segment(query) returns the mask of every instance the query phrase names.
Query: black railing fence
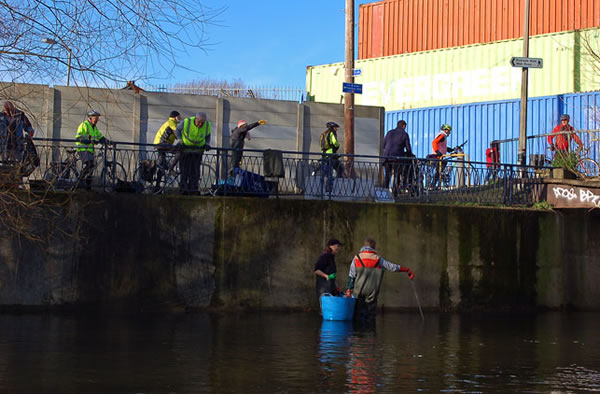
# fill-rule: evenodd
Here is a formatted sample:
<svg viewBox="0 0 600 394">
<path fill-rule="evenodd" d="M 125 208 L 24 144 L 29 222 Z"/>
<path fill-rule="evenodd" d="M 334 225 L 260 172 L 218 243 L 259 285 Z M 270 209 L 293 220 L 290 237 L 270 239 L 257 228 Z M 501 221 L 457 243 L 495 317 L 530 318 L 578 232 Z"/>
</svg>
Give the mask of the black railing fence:
<svg viewBox="0 0 600 394">
<path fill-rule="evenodd" d="M 554 152 L 549 149 L 550 145 L 548 139 L 549 136 L 554 137 L 553 141 L 556 145 L 556 137 L 559 135 L 566 137 L 572 150 L 578 150 L 578 145 L 572 135 L 572 132 L 562 131 L 564 132 L 541 134 L 527 137 L 527 154 L 528 164 L 534 165 L 541 160 L 551 162 L 554 156 Z M 584 148 L 583 155 L 598 162 L 600 159 L 600 130 L 594 129 L 592 130 L 576 130 L 574 133 L 582 143 Z M 492 141 L 492 145 L 496 143 L 499 148 L 500 161 L 515 163 L 518 156 L 519 138 L 513 138 L 509 139 Z"/>
<path fill-rule="evenodd" d="M 441 160 L 435 159 L 388 158 L 376 156 L 354 155 L 324 156 L 320 153 L 266 150 L 244 150 L 239 168 L 232 168 L 232 149 L 214 148 L 203 153 L 198 193 L 208 195 L 230 195 L 292 197 L 354 201 L 395 202 L 469 202 L 499 204 L 530 204 L 536 201 L 538 188 L 542 183 L 541 178 L 551 176 L 551 170 L 544 163 L 523 167 L 510 164 L 463 161 L 463 157 L 446 157 Z M 179 192 L 179 159 L 184 151 L 175 147 L 161 147 L 152 145 L 112 142 L 107 145 L 96 145 L 94 165 L 87 176 L 77 153 L 74 140 L 35 139 L 39 164 L 23 175 L 31 188 L 70 191 L 89 186 L 84 180 L 89 179 L 91 190 L 120 191 L 154 194 Z M 18 166 L 18 163 L 5 160 L 1 163 L 4 168 Z"/>
</svg>

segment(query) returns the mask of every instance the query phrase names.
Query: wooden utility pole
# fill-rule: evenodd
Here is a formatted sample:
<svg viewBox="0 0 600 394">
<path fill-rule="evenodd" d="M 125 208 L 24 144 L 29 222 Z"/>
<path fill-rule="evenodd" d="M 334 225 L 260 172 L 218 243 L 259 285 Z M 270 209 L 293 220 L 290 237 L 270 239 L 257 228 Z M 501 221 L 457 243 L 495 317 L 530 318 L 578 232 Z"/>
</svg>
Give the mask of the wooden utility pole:
<svg viewBox="0 0 600 394">
<path fill-rule="evenodd" d="M 345 42 L 345 82 L 350 83 L 354 83 L 354 78 L 353 74 L 354 70 L 354 0 L 346 0 L 346 19 Z M 344 153 L 350 155 L 354 154 L 354 93 L 345 93 L 344 106 Z M 347 175 L 352 175 L 349 171 L 352 167 L 351 162 L 349 158 L 346 171 Z"/>
<path fill-rule="evenodd" d="M 522 67 L 521 95 L 520 131 L 519 139 L 518 160 L 518 164 L 522 166 L 526 165 L 527 123 L 527 112 L 528 90 L 528 67 Z M 529 56 L 529 30 L 530 8 L 530 0 L 525 0 L 524 24 L 523 49 L 523 57 L 528 58 Z"/>
</svg>

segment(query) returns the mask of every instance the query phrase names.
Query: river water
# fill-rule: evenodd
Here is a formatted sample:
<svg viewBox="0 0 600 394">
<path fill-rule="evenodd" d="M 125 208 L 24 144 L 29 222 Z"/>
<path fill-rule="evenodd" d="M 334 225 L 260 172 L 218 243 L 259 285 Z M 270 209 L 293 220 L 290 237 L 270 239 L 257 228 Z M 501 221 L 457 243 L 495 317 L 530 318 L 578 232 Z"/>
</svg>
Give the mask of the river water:
<svg viewBox="0 0 600 394">
<path fill-rule="evenodd" d="M 448 392 L 458 393 L 491 392 L 561 393 L 600 391 L 600 313 L 561 313 L 553 312 L 534 315 L 509 314 L 456 315 L 425 314 L 424 322 L 418 313 L 387 313 L 379 316 L 375 327 L 365 329 L 343 322 L 322 322 L 315 313 L 243 313 L 231 315 L 195 313 L 164 315 L 156 314 L 126 317 L 59 314 L 0 314 L 0 393 L 107 393 L 305 393 L 310 392 L 351 393 Z"/>
</svg>

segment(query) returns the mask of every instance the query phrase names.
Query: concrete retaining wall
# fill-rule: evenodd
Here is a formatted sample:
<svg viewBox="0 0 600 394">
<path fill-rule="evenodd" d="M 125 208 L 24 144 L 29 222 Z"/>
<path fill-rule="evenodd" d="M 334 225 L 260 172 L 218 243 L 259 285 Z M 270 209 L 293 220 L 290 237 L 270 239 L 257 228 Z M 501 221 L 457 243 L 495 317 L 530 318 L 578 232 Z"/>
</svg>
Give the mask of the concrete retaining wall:
<svg viewBox="0 0 600 394">
<path fill-rule="evenodd" d="M 334 236 L 346 244 L 337 258 L 339 287 L 344 288 L 350 260 L 358 250 L 364 237 L 373 236 L 377 241 L 380 254 L 390 260 L 412 268 L 416 275 L 414 283 L 424 308 L 439 310 L 486 308 L 574 307 L 589 310 L 600 310 L 600 288 L 594 283 L 600 272 L 600 213 L 593 211 L 556 212 L 489 208 L 456 207 L 241 198 L 213 198 L 116 194 L 76 193 L 55 204 L 59 214 L 36 225 L 43 240 L 36 243 L 10 236 L 5 230 L 0 239 L 0 306 L 88 305 L 148 309 L 181 307 L 254 308 L 316 308 L 313 267 L 327 238 Z M 415 298 L 406 274 L 387 273 L 379 305 L 396 308 L 417 308 Z"/>
<path fill-rule="evenodd" d="M 185 117 L 192 116 L 199 111 L 205 111 L 212 124 L 212 146 L 229 147 L 230 132 L 241 118 L 251 123 L 263 118 L 269 122 L 265 125 L 253 130 L 252 137 L 244 146 L 248 149 L 278 149 L 283 150 L 320 152 L 319 136 L 328 120 L 343 125 L 343 105 L 308 102 L 304 103 L 231 97 L 226 99 L 212 96 L 142 92 L 138 94 L 131 90 L 72 87 L 0 83 L 0 100 L 10 99 L 31 118 L 37 137 L 73 139 L 79 124 L 86 119 L 86 112 L 92 108 L 102 113 L 99 123 L 99 130 L 110 139 L 118 142 L 153 143 L 156 131 L 166 121 L 171 110 L 177 110 Z M 380 155 L 384 129 L 384 107 L 355 106 L 355 153 L 365 155 Z M 342 131 L 338 136 L 342 147 L 344 136 Z"/>
</svg>

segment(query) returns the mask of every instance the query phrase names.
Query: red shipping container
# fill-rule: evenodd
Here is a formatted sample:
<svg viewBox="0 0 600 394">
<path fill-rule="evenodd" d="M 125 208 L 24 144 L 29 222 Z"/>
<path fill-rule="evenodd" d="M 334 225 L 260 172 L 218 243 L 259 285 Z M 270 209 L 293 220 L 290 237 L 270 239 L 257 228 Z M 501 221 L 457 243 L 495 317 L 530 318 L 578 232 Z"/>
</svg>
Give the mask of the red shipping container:
<svg viewBox="0 0 600 394">
<path fill-rule="evenodd" d="M 466 45 L 491 42 L 522 37 L 523 33 L 523 20 L 525 0 L 386 0 L 379 2 L 360 5 L 359 9 L 358 58 L 363 59 Z M 600 0 L 530 0 L 530 35 L 535 35 L 596 27 L 600 27 Z"/>
</svg>

